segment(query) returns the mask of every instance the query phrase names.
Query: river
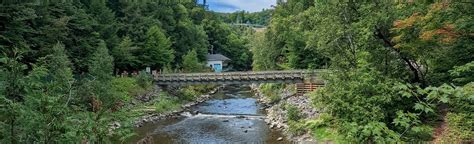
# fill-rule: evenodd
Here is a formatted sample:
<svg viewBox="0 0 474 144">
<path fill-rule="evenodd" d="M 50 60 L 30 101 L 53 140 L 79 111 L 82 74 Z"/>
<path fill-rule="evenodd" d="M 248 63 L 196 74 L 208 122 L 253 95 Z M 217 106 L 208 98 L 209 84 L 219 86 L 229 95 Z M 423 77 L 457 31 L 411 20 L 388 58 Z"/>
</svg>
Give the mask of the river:
<svg viewBox="0 0 474 144">
<path fill-rule="evenodd" d="M 133 143 L 146 136 L 151 136 L 153 142 L 157 144 L 178 143 L 273 143 L 291 143 L 286 140 L 280 131 L 269 129 L 264 121 L 265 113 L 261 108 L 252 92 L 248 86 L 227 86 L 213 95 L 211 99 L 206 101 L 191 108 L 188 113 L 176 118 L 171 118 L 159 121 L 155 123 L 148 123 L 134 130 L 138 134 L 134 139 Z M 282 136 L 283 140 L 276 140 Z M 198 114 L 190 114 L 198 111 Z"/>
</svg>

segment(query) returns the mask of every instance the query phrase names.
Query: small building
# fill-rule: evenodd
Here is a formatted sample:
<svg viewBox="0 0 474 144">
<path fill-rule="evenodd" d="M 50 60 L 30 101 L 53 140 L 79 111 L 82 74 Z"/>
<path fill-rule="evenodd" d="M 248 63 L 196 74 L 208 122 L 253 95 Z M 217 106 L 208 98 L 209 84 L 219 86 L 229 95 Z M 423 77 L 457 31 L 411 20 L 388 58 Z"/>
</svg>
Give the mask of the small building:
<svg viewBox="0 0 474 144">
<path fill-rule="evenodd" d="M 222 69 L 228 65 L 228 63 L 231 59 L 228 58 L 220 54 L 207 54 L 206 57 L 207 62 L 207 66 L 212 68 L 215 72 L 222 72 Z"/>
</svg>

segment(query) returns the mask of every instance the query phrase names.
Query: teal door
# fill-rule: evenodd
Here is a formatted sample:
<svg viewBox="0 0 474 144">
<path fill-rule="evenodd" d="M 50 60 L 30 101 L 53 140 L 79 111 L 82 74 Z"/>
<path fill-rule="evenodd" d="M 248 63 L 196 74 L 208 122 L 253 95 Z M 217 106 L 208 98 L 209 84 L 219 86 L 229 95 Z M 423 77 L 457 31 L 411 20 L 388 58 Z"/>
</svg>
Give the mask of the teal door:
<svg viewBox="0 0 474 144">
<path fill-rule="evenodd" d="M 216 73 L 217 72 L 221 72 L 222 70 L 222 65 L 220 64 L 214 64 L 213 67 Z"/>
</svg>

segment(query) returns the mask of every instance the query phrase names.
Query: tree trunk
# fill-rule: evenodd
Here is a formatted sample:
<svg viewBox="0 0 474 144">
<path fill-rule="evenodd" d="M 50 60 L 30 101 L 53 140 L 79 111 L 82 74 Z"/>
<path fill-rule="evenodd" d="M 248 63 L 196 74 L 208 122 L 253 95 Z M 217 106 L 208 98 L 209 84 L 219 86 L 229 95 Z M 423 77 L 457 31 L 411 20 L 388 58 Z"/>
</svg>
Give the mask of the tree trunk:
<svg viewBox="0 0 474 144">
<path fill-rule="evenodd" d="M 414 77 L 413 80 L 413 82 L 422 83 L 422 84 L 424 83 L 421 78 L 420 75 L 420 70 L 417 69 L 410 60 L 409 58 L 401 54 L 400 50 L 394 47 L 395 46 L 388 38 L 388 37 L 383 34 L 381 29 L 380 28 L 376 28 L 376 32 L 374 32 L 374 35 L 378 38 L 382 40 L 386 46 L 390 47 L 390 49 L 395 51 L 405 63 L 408 66 Z"/>
</svg>

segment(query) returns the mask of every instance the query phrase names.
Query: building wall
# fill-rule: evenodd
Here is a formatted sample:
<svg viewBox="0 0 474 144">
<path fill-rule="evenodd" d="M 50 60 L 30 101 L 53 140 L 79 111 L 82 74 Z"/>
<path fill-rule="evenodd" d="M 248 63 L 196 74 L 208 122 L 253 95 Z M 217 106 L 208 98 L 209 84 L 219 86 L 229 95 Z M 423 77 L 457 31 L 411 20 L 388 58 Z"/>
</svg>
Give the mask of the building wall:
<svg viewBox="0 0 474 144">
<path fill-rule="evenodd" d="M 223 62 L 221 61 L 207 61 L 207 62 L 206 66 L 209 67 L 213 68 L 211 67 L 215 64 L 221 64 L 223 67 Z"/>
</svg>

